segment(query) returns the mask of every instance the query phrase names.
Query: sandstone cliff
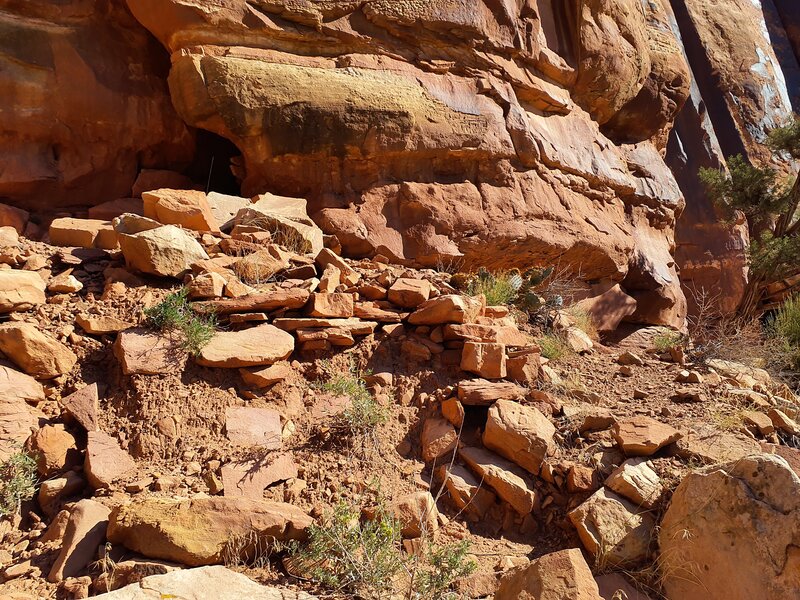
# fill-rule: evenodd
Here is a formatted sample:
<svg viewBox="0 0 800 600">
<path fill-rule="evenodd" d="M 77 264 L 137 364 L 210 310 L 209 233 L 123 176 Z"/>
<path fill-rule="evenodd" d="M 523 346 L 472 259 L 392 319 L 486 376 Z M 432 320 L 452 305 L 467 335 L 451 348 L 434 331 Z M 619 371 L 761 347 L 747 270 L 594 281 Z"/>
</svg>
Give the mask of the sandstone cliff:
<svg viewBox="0 0 800 600">
<path fill-rule="evenodd" d="M 193 151 L 192 130 L 204 129 L 233 142 L 240 153 L 231 166 L 247 196 L 266 191 L 307 198 L 314 218 L 327 233 L 337 234 L 347 254 L 357 257 L 379 253 L 424 265 L 511 267 L 554 262 L 578 271 L 590 294 L 602 292 L 617 283 L 639 303 L 632 320 L 681 326 L 687 311 L 683 287 L 716 287 L 726 308 L 734 307 L 746 277 L 743 228 L 720 222 L 695 179 L 698 167 L 724 164 L 724 156 L 741 151 L 760 161 L 764 133 L 791 113 L 787 82 L 797 76 L 798 14 L 789 1 L 709 0 L 477 0 L 449 1 L 255 0 L 112 0 L 55 8 L 48 3 L 1 1 L 0 19 L 9 33 L 2 47 L 4 97 L 16 99 L 0 109 L 4 153 L 11 157 L 0 169 L 0 199 L 39 211 L 96 204 L 128 195 L 138 167 L 186 167 Z"/>
</svg>

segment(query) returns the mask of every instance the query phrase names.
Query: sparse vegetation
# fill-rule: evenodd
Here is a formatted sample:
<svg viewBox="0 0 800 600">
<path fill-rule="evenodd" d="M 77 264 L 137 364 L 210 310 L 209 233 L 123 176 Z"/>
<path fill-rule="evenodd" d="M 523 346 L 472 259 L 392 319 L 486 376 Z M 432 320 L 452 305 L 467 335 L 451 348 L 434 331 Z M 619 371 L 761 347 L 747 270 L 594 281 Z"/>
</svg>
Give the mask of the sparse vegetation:
<svg viewBox="0 0 800 600">
<path fill-rule="evenodd" d="M 571 350 L 569 346 L 562 336 L 557 333 L 548 333 L 538 338 L 537 342 L 541 349 L 541 355 L 546 358 L 552 361 L 557 361 L 564 358 L 570 354 Z"/>
<path fill-rule="evenodd" d="M 341 502 L 335 505 L 333 512 L 322 524 L 311 526 L 308 543 L 304 546 L 295 548 L 294 557 L 307 569 L 311 579 L 335 591 L 351 593 L 367 600 L 377 600 L 387 597 L 395 588 L 395 580 L 403 573 L 404 559 L 399 549 L 401 527 L 397 520 L 380 510 L 372 520 L 362 520 L 359 508 L 352 504 Z"/>
<path fill-rule="evenodd" d="M 679 332 L 665 329 L 653 337 L 653 346 L 659 353 L 667 352 L 685 343 L 685 336 Z"/>
<path fill-rule="evenodd" d="M 145 310 L 146 322 L 148 326 L 158 331 L 177 332 L 182 336 L 182 347 L 192 355 L 198 355 L 202 349 L 212 338 L 216 329 L 216 317 L 212 314 L 199 315 L 193 311 L 188 301 L 188 288 L 183 288 L 177 292 L 170 294 L 160 303 Z"/>
<path fill-rule="evenodd" d="M 566 311 L 574 323 L 576 327 L 588 335 L 591 339 L 596 340 L 598 339 L 598 333 L 597 328 L 591 315 L 588 311 L 578 306 L 571 306 Z"/>
<path fill-rule="evenodd" d="M 477 565 L 468 558 L 469 544 L 465 542 L 441 546 L 425 543 L 421 553 L 411 556 L 405 555 L 401 549 L 401 524 L 380 504 L 371 519 L 362 519 L 361 510 L 356 504 L 341 502 L 334 507 L 332 514 L 321 524 L 312 526 L 307 544 L 293 547 L 293 559 L 318 583 L 336 592 L 342 592 L 366 600 L 379 600 L 405 589 L 407 598 L 418 600 L 448 600 L 460 597 L 451 590 L 454 581 L 472 573 Z"/>
<path fill-rule="evenodd" d="M 762 299 L 766 285 L 790 275 L 796 270 L 800 253 L 800 221 L 796 218 L 800 200 L 800 177 L 791 182 L 784 181 L 781 172 L 771 167 L 759 167 L 748 162 L 744 157 L 737 155 L 727 159 L 727 171 L 712 169 L 701 169 L 699 175 L 713 201 L 733 220 L 740 214 L 744 215 L 747 221 L 751 242 L 749 250 L 750 279 L 738 312 L 748 318 L 755 314 Z M 768 143 L 778 162 L 800 158 L 800 120 L 796 117 L 792 123 L 771 132 Z"/>
<path fill-rule="evenodd" d="M 800 371 L 800 295 L 796 295 L 784 302 L 767 324 L 767 330 L 773 342 L 771 357 L 777 368 L 784 370 Z"/>
<path fill-rule="evenodd" d="M 484 269 L 481 269 L 475 278 L 470 281 L 467 287 L 467 294 L 474 296 L 484 294 L 488 306 L 509 305 L 514 303 L 517 297 L 521 281 L 519 274 L 514 272 L 505 272 L 491 273 Z"/>
<path fill-rule="evenodd" d="M 29 500 L 34 496 L 37 482 L 35 458 L 22 451 L 18 451 L 0 464 L 0 518 L 17 512 L 22 502 Z"/>
<path fill-rule="evenodd" d="M 335 427 L 349 435 L 371 435 L 381 424 L 385 423 L 388 417 L 386 408 L 380 405 L 367 388 L 363 379 L 351 369 L 335 375 L 320 386 L 322 390 L 330 393 L 349 397 L 351 404 L 340 416 Z"/>
<path fill-rule="evenodd" d="M 456 599 L 458 595 L 451 591 L 454 582 L 471 574 L 477 567 L 476 563 L 468 558 L 468 554 L 470 547 L 468 542 L 462 541 L 457 543 L 443 546 L 433 545 L 427 548 L 414 573 L 414 583 L 413 587 L 419 599 L 444 600 Z"/>
</svg>

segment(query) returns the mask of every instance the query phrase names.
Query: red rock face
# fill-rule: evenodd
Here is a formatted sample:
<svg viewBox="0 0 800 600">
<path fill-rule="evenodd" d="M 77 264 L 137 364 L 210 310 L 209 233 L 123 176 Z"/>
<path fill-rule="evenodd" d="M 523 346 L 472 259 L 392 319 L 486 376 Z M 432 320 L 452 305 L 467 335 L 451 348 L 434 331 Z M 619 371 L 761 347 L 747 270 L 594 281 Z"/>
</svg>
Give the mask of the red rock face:
<svg viewBox="0 0 800 600">
<path fill-rule="evenodd" d="M 768 36 L 763 12 L 752 0 L 506 0 L 502 1 L 312 0 L 127 0 L 128 13 L 119 0 L 54 6 L 49 3 L 0 0 L 0 24 L 11 32 L 0 45 L 0 57 L 12 66 L 0 78 L 0 89 L 15 102 L 0 115 L 6 161 L 0 169 L 0 199 L 36 209 L 91 205 L 128 195 L 138 167 L 179 168 L 193 152 L 189 127 L 205 129 L 231 141 L 242 153 L 231 166 L 247 195 L 269 192 L 308 199 L 310 212 L 326 233 L 337 233 L 347 255 L 364 256 L 379 253 L 424 265 L 507 268 L 550 263 L 569 267 L 594 290 L 618 285 L 639 303 L 628 319 L 681 326 L 687 305 L 679 280 L 716 286 L 725 306 L 735 306 L 745 280 L 743 231 L 721 223 L 695 178 L 698 166 L 724 165 L 724 156 L 740 150 L 759 160 L 764 132 L 788 114 L 786 87 Z M 767 20 L 772 31 L 796 13 L 779 0 Z M 798 39 L 791 23 L 785 25 L 787 48 Z M 142 24 L 164 47 L 160 48 L 133 20 Z M 164 48 L 171 57 L 171 68 L 162 63 Z M 668 136 L 676 117 L 681 129 Z"/>
<path fill-rule="evenodd" d="M 348 255 L 382 254 L 427 265 L 518 267 L 546 263 L 569 265 L 586 281 L 629 282 L 632 294 L 658 298 L 658 310 L 637 311 L 633 318 L 680 325 L 686 308 L 671 255 L 673 222 L 683 203 L 682 195 L 651 139 L 666 129 L 688 94 L 688 69 L 673 49 L 678 47 L 657 4 L 645 12 L 638 0 L 583 1 L 570 8 L 559 2 L 368 2 L 259 2 L 224 0 L 202 6 L 189 1 L 128 0 L 132 13 L 173 53 L 169 84 L 175 107 L 186 122 L 232 140 L 243 154 L 243 192 L 248 195 L 266 191 L 309 198 L 311 213 L 326 232 L 338 234 Z"/>
<path fill-rule="evenodd" d="M 65 207 L 84 207 L 128 195 L 140 167 L 148 165 L 181 165 L 191 160 L 193 149 L 192 135 L 172 108 L 164 81 L 168 65 L 162 49 L 134 19 L 120 0 L 49 2 L 38 0 L 1 0 L 0 9 L 0 201 L 38 212 L 52 212 Z"/>
</svg>

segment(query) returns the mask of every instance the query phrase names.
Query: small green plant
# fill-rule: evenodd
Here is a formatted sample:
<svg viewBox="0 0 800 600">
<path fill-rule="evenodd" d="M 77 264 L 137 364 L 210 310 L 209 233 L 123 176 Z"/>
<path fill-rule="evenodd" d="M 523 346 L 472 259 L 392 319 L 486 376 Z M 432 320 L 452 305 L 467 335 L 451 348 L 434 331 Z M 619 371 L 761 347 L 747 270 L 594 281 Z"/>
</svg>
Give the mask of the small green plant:
<svg viewBox="0 0 800 600">
<path fill-rule="evenodd" d="M 321 385 L 321 390 L 337 395 L 349 396 L 351 403 L 338 418 L 337 428 L 351 435 L 370 435 L 388 419 L 387 410 L 376 401 L 367 388 L 364 380 L 351 370 L 334 376 L 328 381 Z"/>
<path fill-rule="evenodd" d="M 540 336 L 537 341 L 540 347 L 542 356 L 553 361 L 557 361 L 564 358 L 570 354 L 571 350 L 569 346 L 562 336 L 556 333 L 551 333 Z"/>
<path fill-rule="evenodd" d="M 426 549 L 423 555 L 424 560 L 418 565 L 414 573 L 414 589 L 419 598 L 437 600 L 447 600 L 459 597 L 451 590 L 455 581 L 471 574 L 477 567 L 476 563 L 467 557 L 470 547 L 468 542 L 462 541 L 457 543 L 441 546 L 431 546 Z"/>
<path fill-rule="evenodd" d="M 661 353 L 668 351 L 683 344 L 685 341 L 684 335 L 676 331 L 668 330 L 664 330 L 653 337 L 653 345 L 656 350 Z"/>
<path fill-rule="evenodd" d="M 160 303 L 145 310 L 148 326 L 159 331 L 178 331 L 183 337 L 182 348 L 196 357 L 202 349 L 214 336 L 217 324 L 215 314 L 198 314 L 193 311 L 188 301 L 188 288 L 183 288 L 177 292 L 170 294 Z"/>
<path fill-rule="evenodd" d="M 598 332 L 592 315 L 586 310 L 578 306 L 572 306 L 566 309 L 567 313 L 573 321 L 576 327 L 581 330 L 594 340 L 598 340 Z"/>
<path fill-rule="evenodd" d="M 472 573 L 476 567 L 476 563 L 468 558 L 470 546 L 466 541 L 445 545 L 432 545 L 425 538 L 419 554 L 405 556 L 400 547 L 402 525 L 380 503 L 371 519 L 363 519 L 358 505 L 340 501 L 322 524 L 312 526 L 309 531 L 309 539 L 305 545 L 294 544 L 291 549 L 294 561 L 316 582 L 337 592 L 346 593 L 353 597 L 371 600 L 383 599 L 405 589 L 404 597 L 415 600 L 451 600 L 459 597 L 451 589 L 455 581 Z"/>
<path fill-rule="evenodd" d="M 0 517 L 16 513 L 23 502 L 31 499 L 35 492 L 37 480 L 35 459 L 27 453 L 20 451 L 13 454 L 0 464 Z"/>
<path fill-rule="evenodd" d="M 308 543 L 302 547 L 295 547 L 294 556 L 303 567 L 308 569 L 311 579 L 333 590 L 350 593 L 369 600 L 378 600 L 389 596 L 395 587 L 395 581 L 404 569 L 404 558 L 399 548 L 401 537 L 401 526 L 397 520 L 380 509 L 372 520 L 362 520 L 359 508 L 352 504 L 341 502 L 335 506 L 332 514 L 320 525 L 310 527 Z"/>
<path fill-rule="evenodd" d="M 476 276 L 469 283 L 467 287 L 467 293 L 472 296 L 485 295 L 487 305 L 492 306 L 509 305 L 513 303 L 516 299 L 519 287 L 519 276 L 513 272 L 505 272 L 491 273 L 482 267 Z"/>
<path fill-rule="evenodd" d="M 772 353 L 782 365 L 777 365 L 795 371 L 800 371 L 800 295 L 795 295 L 784 302 L 776 312 L 767 325 L 767 330 L 774 343 L 774 348 Z"/>
</svg>

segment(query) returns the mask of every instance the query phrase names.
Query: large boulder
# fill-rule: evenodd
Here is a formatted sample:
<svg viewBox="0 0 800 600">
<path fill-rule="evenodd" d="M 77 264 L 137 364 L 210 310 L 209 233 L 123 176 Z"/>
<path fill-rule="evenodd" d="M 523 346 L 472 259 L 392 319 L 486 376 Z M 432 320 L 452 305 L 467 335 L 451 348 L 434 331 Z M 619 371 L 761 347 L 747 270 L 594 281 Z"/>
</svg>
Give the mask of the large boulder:
<svg viewBox="0 0 800 600">
<path fill-rule="evenodd" d="M 307 530 L 313 520 L 301 510 L 289 504 L 231 497 L 219 498 L 215 497 L 189 500 L 175 500 L 152 498 L 118 507 L 111 513 L 108 531 L 108 541 L 120 544 L 147 557 L 173 561 L 192 566 L 219 564 L 223 561 L 226 549 L 230 551 L 229 542 L 238 538 L 286 541 L 305 538 Z"/>
<path fill-rule="evenodd" d="M 774 455 L 752 455 L 730 463 L 688 474 L 675 491 L 661 525 L 659 536 L 660 556 L 659 560 L 666 596 L 672 600 L 743 600 L 753 598 L 787 600 L 797 597 L 800 556 L 796 550 L 800 545 L 800 480 L 784 459 Z"/>
<path fill-rule="evenodd" d="M 0 461 L 4 461 L 18 450 L 31 434 L 31 430 L 38 427 L 40 420 L 44 420 L 44 415 L 28 403 L 34 404 L 45 399 L 44 390 L 40 383 L 31 377 L 4 365 L 0 365 Z"/>
<path fill-rule="evenodd" d="M 97 501 L 89 499 L 83 499 L 76 503 L 71 510 L 64 535 L 61 549 L 54 563 L 48 576 L 49 581 L 55 583 L 69 577 L 75 577 L 96 558 L 98 547 L 105 539 L 110 509 Z"/>
</svg>

